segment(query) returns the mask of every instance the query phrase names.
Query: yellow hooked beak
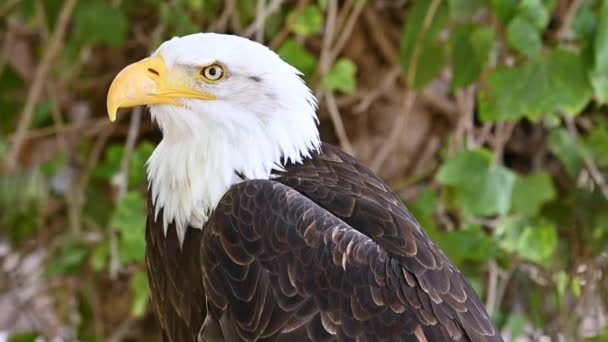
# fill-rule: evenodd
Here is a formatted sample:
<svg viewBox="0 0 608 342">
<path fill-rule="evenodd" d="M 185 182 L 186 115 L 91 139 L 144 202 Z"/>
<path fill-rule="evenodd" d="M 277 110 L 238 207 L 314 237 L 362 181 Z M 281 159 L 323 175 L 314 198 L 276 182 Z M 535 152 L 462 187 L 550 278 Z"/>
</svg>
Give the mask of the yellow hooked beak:
<svg viewBox="0 0 608 342">
<path fill-rule="evenodd" d="M 111 121 L 115 121 L 117 110 L 122 107 L 132 107 L 141 105 L 164 104 L 183 106 L 179 99 L 184 98 L 191 98 L 209 100 L 214 100 L 216 97 L 214 95 L 193 89 L 177 77 L 172 77 L 169 73 L 162 57 L 158 56 L 154 56 L 142 60 L 129 65 L 119 72 L 110 86 L 107 98 L 107 105 L 108 115 Z"/>
</svg>

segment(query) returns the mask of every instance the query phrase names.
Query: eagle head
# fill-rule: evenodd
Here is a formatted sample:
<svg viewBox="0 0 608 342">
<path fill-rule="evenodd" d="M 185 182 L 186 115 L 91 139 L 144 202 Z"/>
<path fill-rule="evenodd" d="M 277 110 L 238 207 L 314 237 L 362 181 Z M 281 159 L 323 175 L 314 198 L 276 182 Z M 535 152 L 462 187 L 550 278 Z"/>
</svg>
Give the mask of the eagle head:
<svg viewBox="0 0 608 342">
<path fill-rule="evenodd" d="M 171 39 L 165 42 L 149 57 L 127 66 L 115 77 L 108 91 L 107 108 L 110 119 L 114 122 L 118 108 L 148 105 L 152 118 L 163 132 L 163 138 L 148 162 L 148 175 L 157 217 L 162 209 L 165 229 L 172 223 L 184 231 L 187 226 L 202 227 L 209 213 L 230 186 L 244 179 L 269 178 L 273 169 L 280 169 L 284 162 L 299 162 L 320 146 L 316 112 L 316 100 L 296 69 L 284 61 L 273 51 L 261 44 L 238 36 L 210 33 L 199 33 Z"/>
</svg>

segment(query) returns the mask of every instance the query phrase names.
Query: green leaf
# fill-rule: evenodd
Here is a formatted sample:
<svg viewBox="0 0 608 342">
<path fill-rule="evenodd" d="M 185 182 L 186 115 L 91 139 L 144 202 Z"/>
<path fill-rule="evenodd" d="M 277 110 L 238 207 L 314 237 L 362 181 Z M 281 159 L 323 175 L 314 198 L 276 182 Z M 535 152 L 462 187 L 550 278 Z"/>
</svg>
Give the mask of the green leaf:
<svg viewBox="0 0 608 342">
<path fill-rule="evenodd" d="M 544 3 L 551 1 L 541 0 L 520 0 L 518 8 L 518 13 L 526 17 L 536 28 L 540 30 L 544 30 L 549 23 L 550 19 L 550 11 L 554 4 Z"/>
<path fill-rule="evenodd" d="M 284 44 L 279 48 L 278 53 L 282 59 L 296 68 L 306 76 L 309 77 L 313 74 L 317 61 L 316 57 L 309 52 L 301 46 L 293 39 L 289 39 L 284 42 Z"/>
<path fill-rule="evenodd" d="M 189 8 L 193 10 L 202 10 L 205 6 L 205 0 L 186 0 L 186 2 Z"/>
<path fill-rule="evenodd" d="M 141 193 L 137 192 L 128 192 L 119 202 L 111 218 L 110 223 L 111 227 L 120 233 L 119 248 L 120 261 L 124 263 L 143 260 L 145 251 L 145 231 L 146 209 L 145 201 Z"/>
<path fill-rule="evenodd" d="M 608 99 L 608 1 L 603 1 L 599 17 L 599 21 L 595 37 L 594 48 L 594 68 L 590 75 L 591 83 L 595 93 L 600 103 L 605 103 Z"/>
<path fill-rule="evenodd" d="M 39 333 L 35 331 L 27 331 L 25 332 L 19 332 L 11 335 L 7 340 L 7 342 L 34 342 L 40 339 L 41 337 L 40 333 Z"/>
<path fill-rule="evenodd" d="M 407 207 L 408 207 L 414 216 L 420 224 L 434 241 L 436 241 L 437 236 L 441 234 L 441 233 L 437 231 L 433 220 L 432 215 L 437 206 L 437 197 L 435 193 L 430 189 L 426 189 L 417 197 L 413 203 L 408 203 Z"/>
<path fill-rule="evenodd" d="M 117 48 L 123 45 L 126 39 L 127 33 L 127 19 L 123 13 L 117 8 L 108 5 L 105 1 L 97 0 L 79 2 L 74 18 L 74 35 L 78 41 L 88 44 L 106 43 L 112 47 Z"/>
<path fill-rule="evenodd" d="M 485 1 L 481 0 L 448 0 L 449 7 L 450 17 L 454 19 L 465 19 L 471 16 L 478 10 L 483 7 Z"/>
<path fill-rule="evenodd" d="M 129 161 L 128 176 L 129 186 L 132 187 L 140 185 L 146 181 L 145 164 L 149 158 L 154 149 L 154 145 L 148 141 L 143 141 L 135 148 L 130 157 Z M 93 169 L 92 174 L 95 177 L 108 180 L 109 179 L 120 171 L 120 165 L 124 154 L 125 148 L 123 144 L 113 144 L 108 147 L 105 152 L 105 157 L 102 163 L 100 163 Z"/>
<path fill-rule="evenodd" d="M 550 149 L 557 158 L 561 161 L 565 168 L 571 176 L 575 176 L 578 172 L 580 165 L 580 155 L 578 143 L 575 138 L 565 129 L 555 129 L 550 132 L 548 140 Z"/>
<path fill-rule="evenodd" d="M 508 252 L 512 252 L 516 253 L 522 258 L 536 263 L 543 264 L 549 261 L 554 254 L 556 250 L 558 242 L 557 231 L 554 224 L 545 220 L 537 218 L 530 218 L 522 216 L 516 216 L 504 220 L 499 224 L 495 232 L 501 247 Z"/>
<path fill-rule="evenodd" d="M 533 120 L 538 118 L 542 113 L 553 114 L 560 112 L 575 114 L 579 113 L 591 98 L 591 89 L 585 77 L 585 69 L 579 55 L 568 51 L 557 49 L 529 63 L 515 67 L 499 67 L 489 74 L 487 84 L 480 92 L 479 96 L 480 116 L 482 120 L 487 121 L 516 119 L 527 117 Z"/>
<path fill-rule="evenodd" d="M 540 53 L 542 46 L 542 42 L 540 34 L 537 28 L 533 26 L 530 22 L 521 16 L 516 16 L 509 24 L 507 28 L 507 40 L 511 47 L 512 47 L 528 57 L 535 57 Z"/>
<path fill-rule="evenodd" d="M 462 24 L 454 28 L 450 38 L 450 44 L 452 51 L 452 66 L 453 75 L 451 88 L 457 88 L 466 86 L 478 80 L 480 74 L 488 61 L 493 46 L 495 41 L 495 34 L 493 29 L 474 24 Z"/>
<path fill-rule="evenodd" d="M 455 231 L 438 234 L 434 239 L 448 257 L 456 264 L 461 264 L 465 261 L 477 261 L 481 262 L 486 261 L 492 258 L 496 255 L 496 249 L 492 240 L 482 229 L 480 225 L 472 225 Z"/>
<path fill-rule="evenodd" d="M 132 275 L 130 281 L 130 285 L 132 293 L 131 315 L 134 317 L 141 317 L 146 312 L 146 308 L 148 301 L 150 292 L 149 289 L 147 277 L 145 271 L 139 271 Z"/>
<path fill-rule="evenodd" d="M 514 212 L 529 215 L 534 215 L 539 211 L 543 204 L 555 198 L 556 194 L 550 175 L 545 171 L 539 171 L 526 176 L 520 176 L 516 179 L 513 190 L 511 207 Z"/>
<path fill-rule="evenodd" d="M 506 214 L 510 207 L 512 189 L 516 178 L 514 173 L 501 165 L 493 165 L 491 152 L 484 149 L 460 152 L 442 165 L 437 174 L 437 182 L 452 187 L 455 193 L 455 199 L 466 215 L 483 215 Z"/>
<path fill-rule="evenodd" d="M 136 147 L 131 155 L 129 162 L 129 186 L 131 187 L 143 184 L 146 182 L 146 169 L 145 165 L 154 150 L 155 146 L 151 142 L 147 141 L 143 141 Z"/>
<path fill-rule="evenodd" d="M 108 261 L 109 249 L 107 243 L 101 243 L 93 248 L 90 262 L 91 266 L 94 271 L 99 272 L 103 270 L 106 266 Z"/>
<path fill-rule="evenodd" d="M 356 64 L 346 58 L 339 58 L 327 74 L 322 78 L 321 84 L 327 89 L 332 91 L 335 90 L 341 91 L 345 93 L 353 93 L 356 88 Z"/>
<path fill-rule="evenodd" d="M 415 72 L 413 80 L 408 80 L 416 89 L 420 89 L 436 76 L 445 62 L 445 51 L 442 44 L 437 39 L 439 32 L 443 29 L 447 22 L 448 16 L 448 8 L 442 0 L 436 9 L 428 27 L 423 23 L 426 16 L 431 14 L 435 1 L 416 1 L 413 6 L 408 12 L 400 47 L 400 61 L 404 71 L 407 75 L 410 68 Z"/>
<path fill-rule="evenodd" d="M 264 25 L 264 33 L 265 37 L 273 37 L 277 35 L 283 27 L 286 19 L 286 15 L 287 15 L 286 11 L 276 11 L 267 18 Z"/>
<path fill-rule="evenodd" d="M 4 159 L 4 158 L 8 151 L 8 144 L 4 137 L 0 136 L 0 159 Z"/>
<path fill-rule="evenodd" d="M 169 3 L 165 2 L 160 4 L 159 11 L 161 20 L 160 21 L 168 26 L 171 30 L 172 34 L 179 36 L 194 33 L 200 31 L 200 27 L 195 23 L 193 21 L 191 17 L 188 13 L 183 11 L 179 6 L 174 6 Z"/>
<path fill-rule="evenodd" d="M 291 31 L 304 36 L 308 36 L 312 34 L 316 33 L 320 31 L 323 24 L 323 16 L 320 9 L 315 5 L 308 5 L 302 10 L 297 12 L 293 12 L 288 18 L 288 24 Z"/>
<path fill-rule="evenodd" d="M 578 298 L 579 297 L 581 296 L 582 290 L 581 282 L 579 277 L 578 276 L 574 276 L 572 279 L 571 286 L 573 295 Z"/>
<path fill-rule="evenodd" d="M 561 270 L 560 271 L 554 274 L 553 278 L 556 285 L 557 292 L 559 297 L 563 297 L 565 294 L 566 288 L 568 284 L 569 280 L 569 276 L 568 275 L 565 271 Z"/>
<path fill-rule="evenodd" d="M 496 15 L 504 24 L 508 23 L 511 19 L 517 12 L 517 6 L 520 0 L 490 0 L 490 5 Z"/>
<path fill-rule="evenodd" d="M 256 1 L 244 0 L 236 0 L 236 7 L 238 15 L 237 19 L 240 19 L 240 23 L 244 26 L 253 21 L 257 13 L 256 9 L 257 3 Z"/>
<path fill-rule="evenodd" d="M 69 243 L 62 246 L 57 255 L 50 259 L 47 265 L 46 275 L 50 277 L 61 274 L 68 273 L 74 273 L 80 269 L 87 254 L 88 250 L 85 246 L 75 243 Z"/>
<path fill-rule="evenodd" d="M 524 315 L 520 313 L 513 313 L 510 314 L 506 324 L 511 334 L 511 339 L 514 340 L 519 336 L 523 335 L 526 322 L 528 321 Z"/>
<path fill-rule="evenodd" d="M 530 260 L 534 262 L 541 263 L 552 257 L 557 247 L 558 239 L 555 224 L 544 222 L 535 226 L 526 228 L 520 238 L 520 253 L 523 258 Z"/>
<path fill-rule="evenodd" d="M 575 34 L 579 41 L 586 44 L 589 42 L 593 42 L 597 26 L 598 19 L 596 15 L 594 10 L 593 1 L 583 1 L 580 6 L 574 17 L 572 24 L 572 28 Z"/>
<path fill-rule="evenodd" d="M 589 135 L 585 138 L 584 143 L 587 150 L 591 153 L 592 157 L 597 164 L 601 167 L 608 167 L 608 126 L 604 124 L 605 125 L 595 125 L 589 133 Z M 0 151 L 0 156 L 2 155 Z"/>
</svg>

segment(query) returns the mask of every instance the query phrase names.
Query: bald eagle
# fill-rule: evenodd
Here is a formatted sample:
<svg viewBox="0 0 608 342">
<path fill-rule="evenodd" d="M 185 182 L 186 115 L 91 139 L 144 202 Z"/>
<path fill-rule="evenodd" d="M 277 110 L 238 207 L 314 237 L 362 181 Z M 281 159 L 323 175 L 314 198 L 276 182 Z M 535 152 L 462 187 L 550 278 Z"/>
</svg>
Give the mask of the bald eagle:
<svg viewBox="0 0 608 342">
<path fill-rule="evenodd" d="M 107 96 L 108 115 L 113 122 L 118 108 L 146 105 L 164 135 L 147 163 L 149 185 L 146 236 L 146 259 L 152 302 L 166 341 L 482 341 L 502 340 L 473 289 L 387 185 L 363 164 L 337 148 L 321 142 L 317 125 L 316 100 L 296 69 L 263 45 L 237 36 L 208 33 L 198 33 L 165 41 L 151 56 L 124 68 L 112 82 Z"/>
</svg>

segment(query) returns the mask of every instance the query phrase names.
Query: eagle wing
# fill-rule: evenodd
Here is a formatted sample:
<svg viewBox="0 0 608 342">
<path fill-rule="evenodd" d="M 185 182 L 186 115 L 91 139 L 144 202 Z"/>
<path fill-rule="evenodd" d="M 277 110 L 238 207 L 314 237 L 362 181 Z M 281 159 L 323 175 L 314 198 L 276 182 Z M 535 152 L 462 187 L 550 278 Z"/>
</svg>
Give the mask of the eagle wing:
<svg viewBox="0 0 608 342">
<path fill-rule="evenodd" d="M 416 336 L 420 340 L 437 341 L 452 340 L 501 341 L 478 298 L 459 272 L 428 237 L 384 183 L 350 157 L 329 146 L 323 146 L 324 152 L 307 164 L 289 167 L 287 172 L 275 180 L 250 180 L 233 186 L 222 199 L 203 232 L 201 254 L 204 287 L 210 316 L 220 323 L 225 340 L 293 339 L 296 335 L 316 341 L 329 340 L 408 340 Z"/>
</svg>

